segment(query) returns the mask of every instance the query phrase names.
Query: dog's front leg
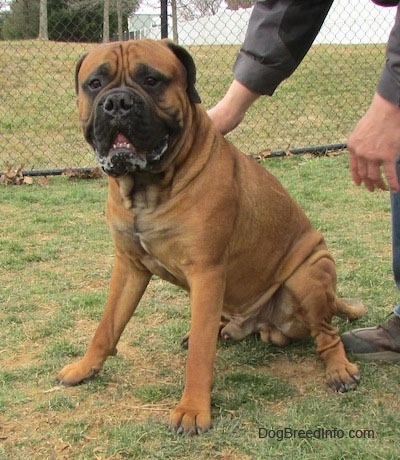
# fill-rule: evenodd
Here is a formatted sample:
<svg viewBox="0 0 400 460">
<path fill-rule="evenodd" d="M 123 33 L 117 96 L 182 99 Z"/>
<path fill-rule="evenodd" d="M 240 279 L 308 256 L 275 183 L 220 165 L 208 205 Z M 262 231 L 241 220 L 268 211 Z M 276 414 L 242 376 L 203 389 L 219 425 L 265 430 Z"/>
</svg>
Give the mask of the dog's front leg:
<svg viewBox="0 0 400 460">
<path fill-rule="evenodd" d="M 191 325 L 186 368 L 186 376 L 185 387 L 181 401 L 171 414 L 169 425 L 171 430 L 181 434 L 200 434 L 209 430 L 211 423 L 211 390 L 213 379 L 213 371 L 222 307 L 225 285 L 225 273 L 222 267 L 218 268 L 190 276 Z"/>
<path fill-rule="evenodd" d="M 61 384 L 68 385 L 75 385 L 83 381 L 90 379 L 96 375 L 109 355 L 115 354 L 115 348 L 122 333 L 125 327 L 135 310 L 135 309 L 147 286 L 151 276 L 149 272 L 140 269 L 130 264 L 123 258 L 117 256 L 115 261 L 110 284 L 110 289 L 105 310 L 102 317 L 90 346 L 81 361 L 65 366 L 56 377 Z"/>
</svg>

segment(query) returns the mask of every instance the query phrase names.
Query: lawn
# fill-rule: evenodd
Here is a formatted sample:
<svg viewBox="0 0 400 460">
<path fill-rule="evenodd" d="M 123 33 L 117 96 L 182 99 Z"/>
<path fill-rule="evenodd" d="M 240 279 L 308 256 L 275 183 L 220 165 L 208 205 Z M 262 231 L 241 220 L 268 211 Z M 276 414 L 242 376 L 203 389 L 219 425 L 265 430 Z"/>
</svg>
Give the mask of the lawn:
<svg viewBox="0 0 400 460">
<path fill-rule="evenodd" d="M 62 366 L 83 354 L 95 330 L 105 302 L 113 259 L 113 250 L 104 221 L 105 180 L 69 180 L 65 177 L 54 177 L 48 180 L 38 179 L 32 185 L 0 186 L 1 225 L 0 234 L 0 460 L 72 459 L 218 459 L 222 460 L 307 459 L 398 459 L 399 369 L 396 365 L 361 363 L 362 380 L 358 390 L 345 394 L 335 394 L 325 385 L 323 365 L 316 356 L 312 340 L 295 343 L 284 349 L 266 345 L 255 336 L 238 343 L 223 342 L 218 345 L 212 404 L 214 427 L 204 436 L 181 437 L 167 431 L 168 412 L 178 402 L 182 390 L 186 351 L 180 348 L 180 340 L 189 328 L 189 309 L 187 294 L 155 277 L 120 341 L 117 356 L 109 358 L 104 368 L 94 381 L 72 388 L 59 387 L 55 382 L 54 375 Z M 398 298 L 391 272 L 390 217 L 388 192 L 369 193 L 351 183 L 346 153 L 330 157 L 296 156 L 265 160 L 263 164 L 277 176 L 298 200 L 316 227 L 321 229 L 337 262 L 340 295 L 361 298 L 367 306 L 367 315 L 355 323 L 334 319 L 341 331 L 375 324 L 385 318 Z"/>
</svg>

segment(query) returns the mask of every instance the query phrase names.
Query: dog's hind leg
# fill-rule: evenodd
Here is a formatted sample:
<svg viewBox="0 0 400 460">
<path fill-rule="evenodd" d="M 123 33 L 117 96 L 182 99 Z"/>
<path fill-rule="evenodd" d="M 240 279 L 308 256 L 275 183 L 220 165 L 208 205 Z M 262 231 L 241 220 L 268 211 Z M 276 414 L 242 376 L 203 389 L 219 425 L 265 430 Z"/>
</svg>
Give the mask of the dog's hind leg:
<svg viewBox="0 0 400 460">
<path fill-rule="evenodd" d="M 328 385 L 337 391 L 344 392 L 355 388 L 360 378 L 357 366 L 349 362 L 345 353 L 344 347 L 337 330 L 331 324 L 331 319 L 338 311 L 336 292 L 336 270 L 334 262 L 328 252 L 324 250 L 315 252 L 299 267 L 285 283 L 285 287 L 289 290 L 295 304 L 294 313 L 298 320 L 309 328 L 311 336 L 315 338 L 318 353 L 325 363 L 326 367 L 326 378 Z"/>
</svg>

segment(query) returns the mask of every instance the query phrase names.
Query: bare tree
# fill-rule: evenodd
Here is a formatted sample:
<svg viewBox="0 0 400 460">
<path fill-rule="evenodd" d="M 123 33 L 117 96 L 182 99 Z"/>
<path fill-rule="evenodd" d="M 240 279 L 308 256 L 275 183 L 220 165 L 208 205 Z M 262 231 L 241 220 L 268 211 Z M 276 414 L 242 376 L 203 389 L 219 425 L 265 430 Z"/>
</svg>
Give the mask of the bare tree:
<svg viewBox="0 0 400 460">
<path fill-rule="evenodd" d="M 110 40 L 110 28 L 109 24 L 110 8 L 110 0 L 104 0 L 103 17 L 103 42 L 109 42 Z"/>
<path fill-rule="evenodd" d="M 104 0 L 104 19 L 105 21 L 106 9 L 108 12 L 108 17 L 109 17 L 111 10 L 116 11 L 117 15 L 118 35 L 118 40 L 124 40 L 124 23 L 123 25 L 124 18 L 134 11 L 134 9 L 138 7 L 139 1 L 137 0 L 113 0 L 111 3 L 110 0 Z M 108 34 L 108 40 L 103 39 L 103 41 L 109 41 L 109 31 Z M 104 22 L 104 32 L 105 30 L 106 22 Z M 107 29 L 109 30 L 109 24 Z"/>
<path fill-rule="evenodd" d="M 215 15 L 219 10 L 222 4 L 222 0 L 187 0 L 189 1 L 181 0 L 177 0 L 177 4 L 179 9 L 180 15 L 184 20 L 191 20 L 202 17 Z"/>
<path fill-rule="evenodd" d="M 123 40 L 123 0 L 116 0 L 117 4 L 116 5 L 117 11 L 118 31 L 118 36 L 119 40 Z"/>
<path fill-rule="evenodd" d="M 248 8 L 254 5 L 256 0 L 225 0 L 227 5 L 227 8 L 232 10 L 236 10 L 240 8 Z"/>
<path fill-rule="evenodd" d="M 38 38 L 44 40 L 48 40 L 48 28 L 47 7 L 47 0 L 40 0 L 39 19 L 39 31 Z"/>
<path fill-rule="evenodd" d="M 173 35 L 173 41 L 176 43 L 180 42 L 179 41 L 178 33 L 177 20 L 177 4 L 176 0 L 170 0 L 171 2 L 172 21 Z"/>
</svg>

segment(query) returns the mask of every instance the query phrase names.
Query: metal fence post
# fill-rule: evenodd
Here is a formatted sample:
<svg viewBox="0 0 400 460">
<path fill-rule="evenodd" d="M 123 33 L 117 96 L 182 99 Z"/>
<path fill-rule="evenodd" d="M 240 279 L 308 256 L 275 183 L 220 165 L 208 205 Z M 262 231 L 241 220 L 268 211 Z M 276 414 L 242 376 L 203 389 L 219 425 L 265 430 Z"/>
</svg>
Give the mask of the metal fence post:
<svg viewBox="0 0 400 460">
<path fill-rule="evenodd" d="M 161 0 L 160 4 L 161 10 L 161 38 L 164 39 L 164 38 L 168 38 L 168 7 L 167 0 Z"/>
</svg>

